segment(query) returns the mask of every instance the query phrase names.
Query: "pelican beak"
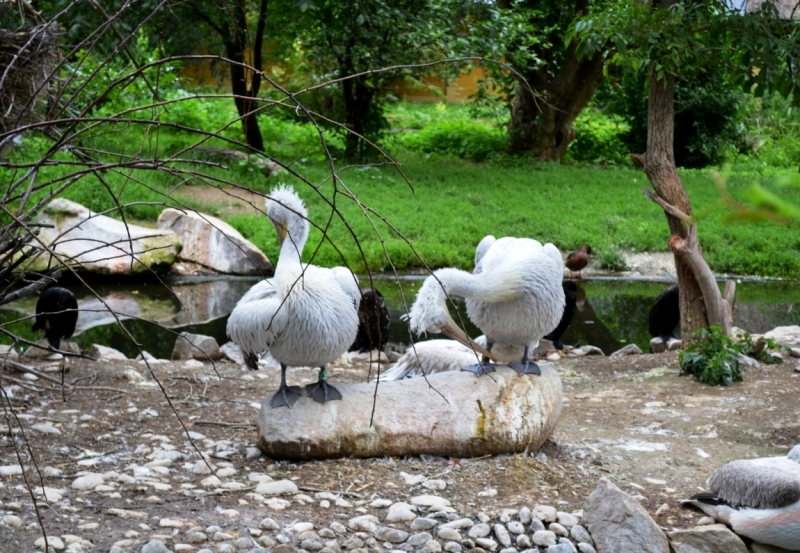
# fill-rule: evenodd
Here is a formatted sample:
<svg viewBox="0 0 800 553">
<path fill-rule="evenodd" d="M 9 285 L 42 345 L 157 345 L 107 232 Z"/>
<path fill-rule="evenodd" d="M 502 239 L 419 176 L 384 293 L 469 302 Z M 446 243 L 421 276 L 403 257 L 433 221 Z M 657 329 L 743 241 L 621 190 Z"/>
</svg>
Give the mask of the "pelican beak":
<svg viewBox="0 0 800 553">
<path fill-rule="evenodd" d="M 279 244 L 281 247 L 284 241 L 285 241 L 286 237 L 288 234 L 288 226 L 286 221 L 284 221 L 278 228 L 278 234 Z"/>
<path fill-rule="evenodd" d="M 490 359 L 495 362 L 499 360 L 487 350 L 472 340 L 455 322 L 451 317 L 449 312 L 445 311 L 446 315 L 446 322 L 442 329 L 442 333 L 480 354 Z"/>
</svg>

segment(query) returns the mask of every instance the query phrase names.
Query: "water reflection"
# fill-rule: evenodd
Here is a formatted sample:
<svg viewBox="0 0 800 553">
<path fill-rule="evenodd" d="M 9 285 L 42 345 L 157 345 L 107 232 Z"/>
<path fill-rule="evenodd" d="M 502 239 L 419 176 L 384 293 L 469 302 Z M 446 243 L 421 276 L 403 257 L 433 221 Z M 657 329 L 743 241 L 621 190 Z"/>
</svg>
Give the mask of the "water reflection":
<svg viewBox="0 0 800 553">
<path fill-rule="evenodd" d="M 214 336 L 220 344 L 226 342 L 225 328 L 228 315 L 238 300 L 256 281 L 245 278 L 208 279 L 172 281 L 169 288 L 156 284 L 95 286 L 102 302 L 81 287 L 70 287 L 78 298 L 80 314 L 74 340 L 85 349 L 95 343 L 111 346 L 133 357 L 137 350 L 110 310 L 117 314 L 122 326 L 148 351 L 157 357 L 168 358 L 171 354 L 177 332 L 186 331 Z M 608 353 L 634 342 L 646 351 L 651 337 L 647 334 L 647 313 L 655 298 L 670 283 L 614 280 L 587 280 L 579 283 L 578 309 L 562 340 L 565 344 L 593 344 Z M 779 325 L 800 324 L 800 286 L 795 283 L 743 283 L 738 286 L 734 325 L 759 334 Z M 421 276 L 407 276 L 398 282 L 387 278 L 373 278 L 374 285 L 383 293 L 392 318 L 390 341 L 399 345 L 408 344 L 410 340 L 407 324 L 401 320 L 406 305 L 411 305 L 422 282 Z M 36 297 L 29 297 L 0 308 L 0 325 L 25 338 L 39 338 L 30 331 L 32 320 L 12 322 L 35 311 Z M 463 300 L 456 299 L 456 309 L 451 313 L 456 321 L 463 321 L 465 329 L 472 337 L 480 334 L 467 317 Z M 0 337 L 0 343 L 10 343 L 6 337 Z M 427 338 L 438 338 L 442 336 L 432 335 Z"/>
</svg>

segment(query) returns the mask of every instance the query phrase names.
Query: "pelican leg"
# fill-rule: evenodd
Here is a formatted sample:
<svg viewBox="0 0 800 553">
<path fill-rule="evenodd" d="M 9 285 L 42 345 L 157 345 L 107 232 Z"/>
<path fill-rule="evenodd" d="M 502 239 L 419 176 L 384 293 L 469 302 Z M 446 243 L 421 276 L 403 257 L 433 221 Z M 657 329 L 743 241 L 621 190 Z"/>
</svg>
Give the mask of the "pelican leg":
<svg viewBox="0 0 800 553">
<path fill-rule="evenodd" d="M 529 359 L 529 346 L 526 345 L 524 350 L 523 359 L 519 362 L 513 362 L 507 363 L 510 367 L 522 375 L 526 374 L 541 375 L 541 370 L 537 364 Z"/>
<path fill-rule="evenodd" d="M 461 369 L 463 371 L 472 372 L 478 376 L 496 371 L 496 365 L 490 362 L 490 361 L 486 356 L 482 356 L 480 363 L 466 366 Z M 486 349 L 490 351 L 493 346 L 494 341 L 487 337 Z"/>
<path fill-rule="evenodd" d="M 324 404 L 329 401 L 342 399 L 341 393 L 334 387 L 327 383 L 327 372 L 325 366 L 321 366 L 319 372 L 318 383 L 305 386 L 306 395 L 318 402 Z"/>
<path fill-rule="evenodd" d="M 284 406 L 291 408 L 302 395 L 299 387 L 295 386 L 289 387 L 286 383 L 286 365 L 281 362 L 281 383 L 278 392 L 271 398 L 270 405 L 272 409 Z"/>
</svg>

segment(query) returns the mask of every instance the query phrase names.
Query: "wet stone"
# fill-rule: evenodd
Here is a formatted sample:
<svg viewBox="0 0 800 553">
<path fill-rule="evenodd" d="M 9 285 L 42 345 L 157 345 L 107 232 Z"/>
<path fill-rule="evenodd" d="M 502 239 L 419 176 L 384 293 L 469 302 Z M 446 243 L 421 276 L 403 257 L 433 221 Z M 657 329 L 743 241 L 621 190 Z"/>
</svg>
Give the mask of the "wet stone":
<svg viewBox="0 0 800 553">
<path fill-rule="evenodd" d="M 451 553 L 461 553 L 463 549 L 461 545 L 454 541 L 447 541 L 443 547 L 444 551 Z"/>
</svg>

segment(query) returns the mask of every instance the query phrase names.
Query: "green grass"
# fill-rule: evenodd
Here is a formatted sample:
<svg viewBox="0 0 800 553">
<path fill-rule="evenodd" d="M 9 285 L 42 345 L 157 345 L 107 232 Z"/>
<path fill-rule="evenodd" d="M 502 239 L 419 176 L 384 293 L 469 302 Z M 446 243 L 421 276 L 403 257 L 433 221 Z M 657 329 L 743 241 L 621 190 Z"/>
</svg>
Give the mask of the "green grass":
<svg viewBox="0 0 800 553">
<path fill-rule="evenodd" d="M 643 172 L 632 169 L 539 163 L 527 159 L 493 155 L 482 165 L 447 154 L 418 152 L 392 133 L 383 144 L 401 164 L 414 188 L 413 192 L 393 167 L 371 167 L 342 170 L 336 193 L 314 129 L 280 118 L 263 117 L 260 121 L 268 147 L 286 161 L 296 160 L 292 168 L 318 187 L 314 189 L 287 173 L 268 179 L 244 162 L 229 169 L 202 168 L 210 176 L 249 186 L 263 192 L 280 183 L 293 184 L 308 205 L 312 222 L 324 227 L 331 218 L 327 241 L 321 242 L 322 232 L 313 228 L 303 257 L 324 266 L 347 264 L 356 271 L 389 269 L 391 263 L 398 269 L 451 266 L 470 269 L 476 245 L 485 234 L 532 237 L 569 251 L 589 242 L 597 257 L 614 257 L 614 248 L 639 251 L 665 251 L 669 233 L 662 210 L 642 195 L 641 188 L 650 186 Z M 689 170 L 680 172 L 696 213 L 702 215 L 697 229 L 707 259 L 714 271 L 800 279 L 800 234 L 796 229 L 773 223 L 725 223 L 718 190 L 705 170 Z M 136 170 L 124 173 L 109 172 L 101 175 L 124 202 L 155 202 L 127 208 L 127 214 L 135 221 L 154 222 L 164 205 L 177 203 L 171 191 L 181 181 L 177 176 L 151 171 Z M 439 130 L 486 124 L 490 138 L 500 129 L 501 119 L 491 113 L 476 113 L 464 106 L 418 106 L 396 104 L 389 115 L 396 126 Z M 121 127 L 88 142 L 116 152 L 132 153 L 140 147 L 167 156 L 198 139 L 163 127 L 146 138 L 138 127 Z M 235 113 L 231 102 L 192 100 L 178 109 L 173 108 L 165 118 L 179 120 L 186 113 L 195 112 L 191 123 L 217 129 Z M 732 196 L 742 199 L 745 186 L 755 181 L 776 192 L 775 177 L 790 170 L 750 164 L 733 168 L 727 183 Z M 278 248 L 273 227 L 264 216 L 236 216 L 227 220 L 275 260 Z M 113 198 L 95 176 L 87 175 L 62 195 L 98 211 L 114 207 Z M 34 139 L 26 139 L 25 146 L 12 152 L 12 161 L 36 159 L 43 146 Z M 397 228 L 402 237 L 374 215 L 366 216 L 344 192 L 344 187 Z M 43 168 L 37 182 L 68 173 L 70 168 L 64 166 Z M 214 214 L 219 206 L 206 206 L 190 196 L 181 195 L 181 202 Z M 800 188 L 785 188 L 776 193 L 800 206 Z M 16 176 L 10 170 L 0 168 L 0 178 L 9 183 Z M 340 136 L 326 132 L 334 146 L 341 145 Z M 225 132 L 239 139 L 239 124 Z M 335 201 L 338 211 L 334 214 L 326 201 Z M 355 237 L 341 220 L 346 219 Z M 208 145 L 225 145 L 220 140 Z"/>
</svg>

